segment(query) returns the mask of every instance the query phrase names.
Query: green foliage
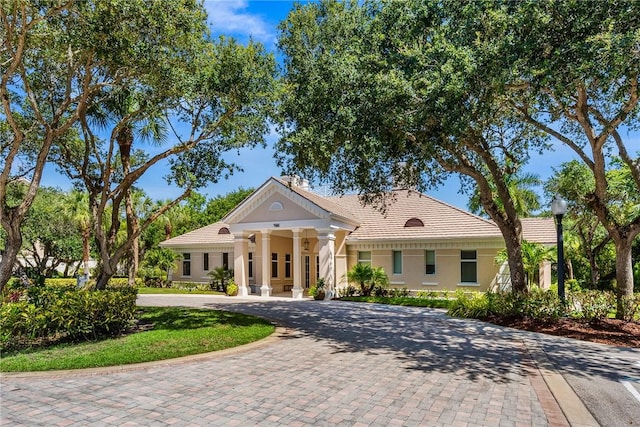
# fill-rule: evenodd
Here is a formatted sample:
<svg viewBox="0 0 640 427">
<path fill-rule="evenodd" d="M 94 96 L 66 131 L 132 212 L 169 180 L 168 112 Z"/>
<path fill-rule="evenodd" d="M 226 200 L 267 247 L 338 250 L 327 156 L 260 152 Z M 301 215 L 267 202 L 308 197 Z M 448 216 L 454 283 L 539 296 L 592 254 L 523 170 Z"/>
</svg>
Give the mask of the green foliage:
<svg viewBox="0 0 640 427">
<path fill-rule="evenodd" d="M 233 280 L 233 270 L 225 268 L 224 266 L 219 266 L 210 271 L 207 275 L 212 278 L 211 287 L 212 290 L 216 290 L 225 293 L 227 288 L 228 283 Z"/>
<path fill-rule="evenodd" d="M 23 239 L 23 253 L 30 257 L 26 259 L 29 266 L 42 277 L 50 277 L 56 273 L 54 269 L 63 263 L 68 265 L 77 264 L 82 258 L 82 237 L 78 229 L 74 224 L 71 195 L 58 189 L 46 187 L 40 187 L 21 228 Z"/>
<path fill-rule="evenodd" d="M 553 321 L 564 315 L 565 309 L 555 293 L 534 289 L 529 294 L 515 293 L 498 293 L 488 292 L 484 294 L 467 294 L 459 293 L 453 302 L 449 311 L 450 315 L 458 317 L 485 318 L 496 315 L 497 316 L 534 318 L 546 321 Z"/>
<path fill-rule="evenodd" d="M 247 315 L 207 309 L 192 309 L 173 307 L 141 307 L 136 310 L 136 318 L 150 327 L 149 329 L 106 340 L 59 345 L 45 348 L 34 348 L 3 352 L 0 362 L 0 371 L 6 372 L 23 371 L 44 371 L 60 369 L 75 369 L 108 366 L 116 366 L 167 359 L 225 349 L 259 340 L 273 333 L 275 327 L 269 321 Z"/>
<path fill-rule="evenodd" d="M 92 291 L 62 286 L 33 286 L 28 289 L 26 300 L 12 303 L 5 303 L 0 306 L 0 346 L 5 349 L 48 344 L 64 340 L 76 341 L 86 339 L 95 339 L 101 336 L 119 334 L 130 325 L 135 311 L 137 294 L 135 289 Z"/>
<path fill-rule="evenodd" d="M 231 281 L 227 286 L 226 291 L 226 295 L 231 296 L 236 296 L 238 293 L 239 288 L 238 287 L 235 283 L 236 282 Z"/>
<path fill-rule="evenodd" d="M 531 290 L 536 283 L 535 279 L 541 264 L 545 261 L 555 261 L 556 257 L 556 252 L 555 248 L 551 248 L 539 243 L 531 242 L 523 240 L 521 245 L 522 257 L 522 261 L 524 266 L 524 270 L 527 275 L 528 288 Z M 496 263 L 501 264 L 507 261 L 508 257 L 507 249 L 502 249 L 496 256 Z"/>
<path fill-rule="evenodd" d="M 353 286 L 349 284 L 345 287 L 342 287 L 338 289 L 338 298 L 352 297 L 357 294 L 357 289 Z M 311 291 L 310 294 L 311 296 Z"/>
<path fill-rule="evenodd" d="M 187 282 L 177 281 L 171 281 L 171 288 L 179 289 L 184 290 L 201 290 L 199 291 L 211 290 L 211 286 L 207 283 Z"/>
<path fill-rule="evenodd" d="M 356 263 L 347 273 L 347 279 L 349 283 L 357 284 L 360 288 L 360 292 L 362 296 L 370 296 L 375 289 L 378 289 L 378 293 L 382 294 L 386 293 L 386 289 L 388 285 L 389 281 L 388 277 L 382 267 L 372 267 L 368 264 Z"/>
<path fill-rule="evenodd" d="M 570 315 L 575 318 L 582 318 L 591 321 L 595 321 L 599 319 L 607 318 L 611 313 L 615 312 L 616 306 L 616 297 L 614 293 L 592 290 L 568 293 L 567 304 L 571 311 Z"/>
<path fill-rule="evenodd" d="M 309 296 L 314 297 L 314 299 L 324 299 L 325 293 L 325 287 L 326 283 L 324 278 L 322 277 L 317 280 L 316 284 L 312 285 L 309 289 Z"/>
</svg>

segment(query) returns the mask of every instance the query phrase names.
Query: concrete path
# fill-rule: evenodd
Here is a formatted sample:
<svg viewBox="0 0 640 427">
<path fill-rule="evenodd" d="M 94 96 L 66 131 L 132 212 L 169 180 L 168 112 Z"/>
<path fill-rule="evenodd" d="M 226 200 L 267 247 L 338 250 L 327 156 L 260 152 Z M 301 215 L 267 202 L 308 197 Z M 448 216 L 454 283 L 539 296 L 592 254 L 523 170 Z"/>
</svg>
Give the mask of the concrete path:
<svg viewBox="0 0 640 427">
<path fill-rule="evenodd" d="M 235 298 L 167 295 L 159 296 L 141 295 L 138 300 L 141 305 L 169 305 L 196 306 L 238 311 L 272 319 L 281 326 L 275 336 L 264 342 L 231 351 L 145 365 L 47 374 L 2 375 L 0 426 L 95 426 L 235 426 L 335 426 L 536 426 L 599 425 L 549 360 L 544 346 L 575 341 L 547 338 L 473 321 L 447 318 L 440 310 L 333 302 L 295 301 L 288 299 Z M 640 355 L 632 351 L 629 361 Z"/>
</svg>

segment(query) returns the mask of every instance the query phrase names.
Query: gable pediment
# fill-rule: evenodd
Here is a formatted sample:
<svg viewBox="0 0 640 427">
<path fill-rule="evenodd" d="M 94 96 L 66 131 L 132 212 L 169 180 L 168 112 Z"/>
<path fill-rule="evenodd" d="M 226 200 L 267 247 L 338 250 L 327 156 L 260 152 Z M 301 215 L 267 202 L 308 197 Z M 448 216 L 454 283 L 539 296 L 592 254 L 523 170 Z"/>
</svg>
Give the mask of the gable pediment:
<svg viewBox="0 0 640 427">
<path fill-rule="evenodd" d="M 224 218 L 226 223 L 233 224 L 269 222 L 323 219 L 329 216 L 328 212 L 309 200 L 296 193 L 280 182 L 272 178 L 265 183 L 243 202 L 239 205 Z"/>
</svg>

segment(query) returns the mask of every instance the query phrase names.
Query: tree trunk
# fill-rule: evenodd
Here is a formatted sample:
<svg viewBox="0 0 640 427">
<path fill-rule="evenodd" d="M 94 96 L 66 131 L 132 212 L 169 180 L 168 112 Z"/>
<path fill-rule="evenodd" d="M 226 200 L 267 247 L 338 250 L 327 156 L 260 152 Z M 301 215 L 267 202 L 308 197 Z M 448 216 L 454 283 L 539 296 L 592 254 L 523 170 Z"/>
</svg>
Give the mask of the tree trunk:
<svg viewBox="0 0 640 427">
<path fill-rule="evenodd" d="M 633 239 L 616 239 L 614 241 L 616 249 L 616 273 L 617 305 L 616 319 L 624 319 L 628 318 L 629 310 L 628 301 L 633 295 L 633 284 L 632 247 Z"/>
<path fill-rule="evenodd" d="M 522 258 L 522 250 L 521 233 L 517 232 L 514 228 L 508 227 L 500 227 L 505 241 L 507 253 L 509 254 L 508 259 L 512 289 L 513 293 L 527 293 L 527 287 L 524 268 L 524 264 Z"/>
<path fill-rule="evenodd" d="M 90 251 L 90 239 L 91 231 L 90 227 L 86 227 L 88 228 L 83 229 L 82 233 L 83 247 L 83 271 L 85 278 L 89 279 L 90 273 L 89 267 Z"/>
<path fill-rule="evenodd" d="M 569 280 L 574 280 L 574 273 L 573 268 L 572 261 L 570 258 L 566 258 L 567 268 L 568 272 Z"/>
<path fill-rule="evenodd" d="M 15 266 L 18 254 L 22 245 L 22 235 L 17 223 L 9 222 L 4 228 L 6 235 L 6 243 L 4 252 L 2 254 L 2 258 L 0 262 L 0 293 L 7 282 L 8 282 L 12 275 L 14 266 Z"/>
</svg>

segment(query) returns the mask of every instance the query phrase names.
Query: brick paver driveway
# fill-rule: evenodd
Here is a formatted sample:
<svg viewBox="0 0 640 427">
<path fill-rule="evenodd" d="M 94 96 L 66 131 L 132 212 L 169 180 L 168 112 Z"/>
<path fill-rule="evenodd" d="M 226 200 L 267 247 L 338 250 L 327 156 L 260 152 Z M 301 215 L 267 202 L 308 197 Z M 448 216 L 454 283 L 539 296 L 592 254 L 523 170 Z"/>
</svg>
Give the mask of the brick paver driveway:
<svg viewBox="0 0 640 427">
<path fill-rule="evenodd" d="M 178 362 L 169 362 L 117 371 L 18 377 L 6 376 L 2 379 L 2 425 L 183 426 L 217 425 L 270 426 L 334 425 L 355 426 L 523 426 L 568 425 L 566 420 L 545 384 L 520 333 L 478 322 L 449 319 L 439 310 L 335 302 L 242 300 L 229 298 L 165 296 L 140 296 L 140 304 L 200 306 L 240 311 L 273 319 L 282 326 L 277 339 L 245 351 Z"/>
</svg>

